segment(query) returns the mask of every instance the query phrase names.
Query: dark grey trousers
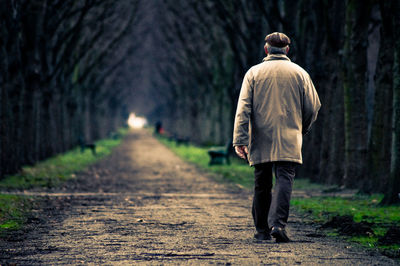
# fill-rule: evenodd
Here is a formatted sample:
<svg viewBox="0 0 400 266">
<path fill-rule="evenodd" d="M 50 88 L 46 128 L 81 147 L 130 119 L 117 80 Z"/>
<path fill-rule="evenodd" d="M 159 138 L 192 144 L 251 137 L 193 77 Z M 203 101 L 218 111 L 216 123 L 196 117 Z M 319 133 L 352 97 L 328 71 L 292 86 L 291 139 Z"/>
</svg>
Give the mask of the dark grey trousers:
<svg viewBox="0 0 400 266">
<path fill-rule="evenodd" d="M 268 232 L 272 226 L 284 227 L 286 226 L 289 214 L 290 199 L 291 197 L 293 181 L 295 176 L 295 169 L 299 164 L 292 162 L 285 162 L 272 162 L 259 164 L 255 165 L 255 181 L 252 211 L 254 222 L 257 232 Z M 272 181 L 273 177 L 272 170 L 275 171 L 276 182 L 273 196 L 271 192 L 273 184 Z"/>
</svg>

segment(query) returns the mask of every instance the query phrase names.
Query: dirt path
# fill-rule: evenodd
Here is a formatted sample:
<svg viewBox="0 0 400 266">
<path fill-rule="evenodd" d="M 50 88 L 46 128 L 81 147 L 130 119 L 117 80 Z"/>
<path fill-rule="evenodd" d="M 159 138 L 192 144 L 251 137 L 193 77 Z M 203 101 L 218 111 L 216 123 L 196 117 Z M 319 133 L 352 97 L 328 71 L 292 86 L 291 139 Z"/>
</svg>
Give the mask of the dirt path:
<svg viewBox="0 0 400 266">
<path fill-rule="evenodd" d="M 78 176 L 76 180 L 71 182 L 62 190 L 46 192 L 35 191 L 34 195 L 42 195 L 47 207 L 39 211 L 26 230 L 25 234 L 16 234 L 0 242 L 0 263 L 35 264 L 147 264 L 226 264 L 247 265 L 251 264 L 286 265 L 300 264 L 307 265 L 325 264 L 330 265 L 395 265 L 394 261 L 376 254 L 370 254 L 342 243 L 315 235 L 315 228 L 301 224 L 300 218 L 292 214 L 290 218 L 289 230 L 294 242 L 285 244 L 277 244 L 272 241 L 253 241 L 253 228 L 250 211 L 251 196 L 249 191 L 216 183 L 205 174 L 200 172 L 194 167 L 183 162 L 144 131 L 136 131 L 127 137 L 122 145 L 109 157 Z"/>
</svg>

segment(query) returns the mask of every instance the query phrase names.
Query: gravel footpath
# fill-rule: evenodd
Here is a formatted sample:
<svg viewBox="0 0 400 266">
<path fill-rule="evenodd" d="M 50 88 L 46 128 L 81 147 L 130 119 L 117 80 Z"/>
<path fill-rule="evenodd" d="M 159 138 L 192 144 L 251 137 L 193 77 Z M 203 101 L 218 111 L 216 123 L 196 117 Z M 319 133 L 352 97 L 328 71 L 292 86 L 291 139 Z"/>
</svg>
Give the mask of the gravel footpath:
<svg viewBox="0 0 400 266">
<path fill-rule="evenodd" d="M 133 264 L 157 265 L 164 264 L 181 264 L 288 265 L 397 265 L 393 260 L 375 253 L 370 253 L 317 233 L 314 227 L 302 223 L 301 217 L 291 214 L 288 229 L 294 242 L 277 244 L 273 241 L 255 241 L 250 209 L 251 203 L 251 192 L 231 185 L 217 183 L 207 174 L 181 160 L 144 130 L 136 130 L 127 136 L 122 145 L 115 149 L 111 156 L 92 166 L 88 170 L 78 174 L 76 178 L 60 189 L 49 191 L 30 191 L 25 193 L 39 197 L 43 204 L 35 213 L 24 230 L 8 236 L 0 241 L 0 263 L 4 265 L 11 264 L 25 265 L 90 264 L 126 265 Z"/>
</svg>

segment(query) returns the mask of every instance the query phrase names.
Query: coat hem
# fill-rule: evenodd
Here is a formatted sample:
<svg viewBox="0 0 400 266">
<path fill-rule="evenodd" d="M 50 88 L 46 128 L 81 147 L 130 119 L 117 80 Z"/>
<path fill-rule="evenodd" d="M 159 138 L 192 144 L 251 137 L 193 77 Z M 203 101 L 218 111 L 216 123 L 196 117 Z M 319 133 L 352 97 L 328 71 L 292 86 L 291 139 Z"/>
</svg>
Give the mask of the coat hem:
<svg viewBox="0 0 400 266">
<path fill-rule="evenodd" d="M 244 144 L 240 143 L 233 143 L 232 145 L 233 147 L 238 146 L 249 146 L 248 142 L 247 144 L 243 143 Z"/>
<path fill-rule="evenodd" d="M 298 159 L 290 158 L 280 158 L 278 159 L 263 160 L 255 161 L 250 161 L 249 164 L 251 166 L 253 166 L 257 164 L 272 162 L 277 162 L 281 161 L 292 162 L 300 164 L 303 164 L 302 160 Z"/>
</svg>

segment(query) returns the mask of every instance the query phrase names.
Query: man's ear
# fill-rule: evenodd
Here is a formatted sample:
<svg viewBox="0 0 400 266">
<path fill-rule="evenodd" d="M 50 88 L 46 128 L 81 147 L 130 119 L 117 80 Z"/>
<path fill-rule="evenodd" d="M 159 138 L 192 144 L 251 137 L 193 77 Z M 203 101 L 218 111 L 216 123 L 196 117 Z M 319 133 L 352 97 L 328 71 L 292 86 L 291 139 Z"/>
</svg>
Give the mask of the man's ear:
<svg viewBox="0 0 400 266">
<path fill-rule="evenodd" d="M 286 50 L 286 54 L 288 54 L 289 50 L 289 46 L 287 46 Z"/>
<path fill-rule="evenodd" d="M 268 55 L 268 52 L 267 45 L 264 45 L 264 50 L 266 55 Z"/>
</svg>

